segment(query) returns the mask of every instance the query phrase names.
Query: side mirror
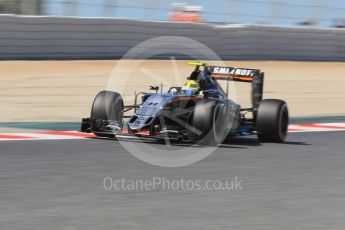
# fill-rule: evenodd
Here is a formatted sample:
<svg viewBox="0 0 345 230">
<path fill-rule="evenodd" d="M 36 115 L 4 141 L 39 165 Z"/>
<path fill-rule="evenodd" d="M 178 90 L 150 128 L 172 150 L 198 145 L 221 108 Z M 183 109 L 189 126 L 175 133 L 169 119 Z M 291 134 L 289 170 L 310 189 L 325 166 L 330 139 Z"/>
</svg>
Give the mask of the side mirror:
<svg viewBox="0 0 345 230">
<path fill-rule="evenodd" d="M 158 92 L 159 88 L 159 86 L 150 86 L 149 89 L 152 90 L 156 91 L 156 94 Z"/>
<path fill-rule="evenodd" d="M 159 86 L 150 86 L 150 90 L 159 90 Z"/>
</svg>

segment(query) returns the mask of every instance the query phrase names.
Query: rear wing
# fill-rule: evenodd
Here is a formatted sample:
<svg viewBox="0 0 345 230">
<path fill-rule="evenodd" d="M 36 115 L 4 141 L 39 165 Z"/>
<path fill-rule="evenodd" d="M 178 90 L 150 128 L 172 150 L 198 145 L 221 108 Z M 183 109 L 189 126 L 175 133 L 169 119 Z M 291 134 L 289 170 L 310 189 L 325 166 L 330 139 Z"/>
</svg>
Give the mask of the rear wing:
<svg viewBox="0 0 345 230">
<path fill-rule="evenodd" d="M 217 80 L 228 80 L 244 82 L 253 82 L 254 79 L 256 75 L 260 75 L 260 70 L 256 69 L 248 69 L 240 68 L 226 67 L 210 66 L 209 69 L 211 73 L 211 77 Z"/>
<path fill-rule="evenodd" d="M 251 93 L 254 116 L 256 115 L 256 111 L 259 105 L 262 100 L 263 95 L 264 73 L 257 69 L 234 68 L 232 67 L 209 66 L 208 68 L 210 75 L 210 77 L 216 80 L 225 80 L 230 81 L 245 82 L 252 83 L 252 91 Z"/>
</svg>

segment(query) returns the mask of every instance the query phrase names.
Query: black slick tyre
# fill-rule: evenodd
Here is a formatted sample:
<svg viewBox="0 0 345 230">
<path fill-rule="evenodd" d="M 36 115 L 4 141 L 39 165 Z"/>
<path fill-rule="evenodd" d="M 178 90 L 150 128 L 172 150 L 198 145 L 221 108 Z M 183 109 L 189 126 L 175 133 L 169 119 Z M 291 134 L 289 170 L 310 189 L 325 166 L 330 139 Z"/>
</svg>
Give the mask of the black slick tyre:
<svg viewBox="0 0 345 230">
<path fill-rule="evenodd" d="M 284 141 L 286 137 L 288 128 L 289 120 L 289 116 L 287 104 L 284 101 L 275 99 L 265 99 L 260 102 L 256 117 L 256 129 L 259 140 L 263 142 L 275 142 L 279 143 Z"/>
<path fill-rule="evenodd" d="M 197 102 L 196 107 L 195 105 L 194 112 L 192 122 L 192 126 L 199 132 L 195 139 L 199 144 L 204 145 L 216 145 L 222 143 L 227 135 L 224 123 L 226 119 L 227 115 L 226 106 L 223 104 L 215 101 L 209 100 L 204 99 Z"/>
<path fill-rule="evenodd" d="M 120 94 L 110 91 L 100 91 L 96 96 L 93 103 L 91 113 L 91 118 L 105 120 L 110 121 L 115 125 L 121 128 L 122 130 L 123 118 L 123 111 L 124 107 L 123 100 Z M 109 134 L 99 133 L 95 132 L 95 135 L 101 137 L 111 137 L 115 136 L 113 134 Z"/>
</svg>

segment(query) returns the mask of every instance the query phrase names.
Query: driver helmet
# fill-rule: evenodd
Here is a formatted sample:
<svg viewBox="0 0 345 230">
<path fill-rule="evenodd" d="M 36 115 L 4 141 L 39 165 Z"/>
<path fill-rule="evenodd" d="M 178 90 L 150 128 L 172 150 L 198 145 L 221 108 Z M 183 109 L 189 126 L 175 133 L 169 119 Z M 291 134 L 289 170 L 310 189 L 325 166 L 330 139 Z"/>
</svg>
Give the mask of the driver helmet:
<svg viewBox="0 0 345 230">
<path fill-rule="evenodd" d="M 190 96 L 198 93 L 200 89 L 200 86 L 198 82 L 194 80 L 186 80 L 182 88 L 183 91 L 185 95 L 186 95 Z"/>
</svg>

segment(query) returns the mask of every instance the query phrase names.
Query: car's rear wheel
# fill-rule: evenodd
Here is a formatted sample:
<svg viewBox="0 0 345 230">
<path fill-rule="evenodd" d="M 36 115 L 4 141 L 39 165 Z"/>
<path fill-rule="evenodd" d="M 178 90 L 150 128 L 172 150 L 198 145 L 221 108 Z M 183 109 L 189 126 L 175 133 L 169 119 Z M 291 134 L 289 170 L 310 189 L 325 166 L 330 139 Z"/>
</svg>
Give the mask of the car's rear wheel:
<svg viewBox="0 0 345 230">
<path fill-rule="evenodd" d="M 227 121 L 226 122 L 227 114 L 227 107 L 222 103 L 210 100 L 200 100 L 195 106 L 192 121 L 192 126 L 199 132 L 195 135 L 195 139 L 199 144 L 206 145 L 215 145 L 219 144 L 223 142 L 227 135 L 227 131 L 226 127 Z"/>
<path fill-rule="evenodd" d="M 99 119 L 104 120 L 111 121 L 112 125 L 117 126 L 121 129 L 122 129 L 123 121 L 123 111 L 124 107 L 123 100 L 120 94 L 115 92 L 109 91 L 100 91 L 96 96 L 93 103 L 91 113 L 91 118 Z M 96 135 L 102 137 L 112 137 L 115 135 L 111 134 L 99 133 L 95 132 Z"/>
<path fill-rule="evenodd" d="M 287 134 L 289 121 L 289 117 L 287 104 L 284 101 L 275 99 L 266 99 L 261 101 L 256 115 L 256 129 L 259 140 L 263 142 L 284 142 Z"/>
</svg>

